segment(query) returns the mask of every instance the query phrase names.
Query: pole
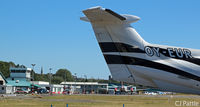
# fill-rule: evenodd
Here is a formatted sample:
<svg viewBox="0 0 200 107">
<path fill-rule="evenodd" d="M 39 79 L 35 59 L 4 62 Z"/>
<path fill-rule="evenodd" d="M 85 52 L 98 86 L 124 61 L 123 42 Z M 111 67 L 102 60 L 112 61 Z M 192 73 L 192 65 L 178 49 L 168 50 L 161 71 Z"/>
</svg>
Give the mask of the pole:
<svg viewBox="0 0 200 107">
<path fill-rule="evenodd" d="M 77 80 L 76 76 L 76 72 L 75 75 L 75 93 L 76 91 L 76 78 Z"/>
<path fill-rule="evenodd" d="M 87 79 L 87 77 L 88 76 L 84 75 L 85 79 L 84 86 L 84 92 L 86 95 L 86 83 L 85 83 Z"/>
<path fill-rule="evenodd" d="M 37 64 L 31 64 L 32 66 L 32 81 L 34 81 L 34 66 Z"/>
<path fill-rule="evenodd" d="M 64 78 L 64 94 L 66 94 L 66 73 L 65 71 Z"/>
<path fill-rule="evenodd" d="M 32 73 L 31 71 L 32 77 L 32 81 L 34 81 L 34 66 L 37 64 L 31 64 L 32 66 Z M 31 88 L 32 91 L 30 92 L 34 93 L 35 89 L 34 85 L 32 83 Z"/>
<path fill-rule="evenodd" d="M 52 68 L 49 68 L 50 72 L 49 74 L 50 74 L 49 87 L 50 85 L 50 95 L 52 95 L 52 91 L 51 80 L 52 76 L 51 73 Z"/>
</svg>

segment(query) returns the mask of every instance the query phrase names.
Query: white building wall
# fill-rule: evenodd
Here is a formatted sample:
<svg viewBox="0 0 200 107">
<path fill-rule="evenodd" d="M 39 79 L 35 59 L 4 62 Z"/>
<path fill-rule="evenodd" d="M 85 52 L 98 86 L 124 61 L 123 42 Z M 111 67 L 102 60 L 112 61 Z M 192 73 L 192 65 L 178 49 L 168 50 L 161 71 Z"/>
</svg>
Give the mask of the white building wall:
<svg viewBox="0 0 200 107">
<path fill-rule="evenodd" d="M 31 78 L 31 73 L 30 72 L 26 72 L 26 78 Z"/>
<path fill-rule="evenodd" d="M 54 84 L 52 86 L 52 92 L 58 94 L 58 93 L 62 94 L 63 90 L 63 85 L 59 85 L 57 84 L 58 85 Z"/>
<path fill-rule="evenodd" d="M 5 81 L 1 75 L 0 76 L 0 81 L 3 81 L 3 85 L 7 84 L 5 82 Z"/>
<path fill-rule="evenodd" d="M 43 85 L 49 85 L 49 82 L 41 81 L 31 81 L 32 84 Z"/>
<path fill-rule="evenodd" d="M 15 91 L 15 87 L 13 86 L 6 86 L 6 93 L 9 94 L 13 94 Z"/>
</svg>

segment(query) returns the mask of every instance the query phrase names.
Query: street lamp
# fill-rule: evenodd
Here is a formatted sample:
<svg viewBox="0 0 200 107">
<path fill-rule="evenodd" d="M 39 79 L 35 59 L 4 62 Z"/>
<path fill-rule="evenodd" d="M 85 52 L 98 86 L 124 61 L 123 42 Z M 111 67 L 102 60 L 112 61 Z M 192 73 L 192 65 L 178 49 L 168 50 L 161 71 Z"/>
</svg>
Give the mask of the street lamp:
<svg viewBox="0 0 200 107">
<path fill-rule="evenodd" d="M 50 76 L 49 81 L 50 91 L 50 95 L 52 95 L 52 92 L 51 81 L 52 76 L 51 73 L 52 68 L 49 68 L 49 78 Z"/>
<path fill-rule="evenodd" d="M 86 83 L 87 81 L 87 75 L 84 75 L 85 79 Z"/>
<path fill-rule="evenodd" d="M 88 76 L 84 75 L 85 79 L 84 86 L 84 92 L 86 95 L 86 83 L 85 83 L 87 79 L 87 77 Z"/>
<path fill-rule="evenodd" d="M 75 76 L 75 93 L 76 91 L 76 79 L 77 81 L 76 73 L 74 74 Z"/>
<path fill-rule="evenodd" d="M 37 64 L 31 64 L 32 66 L 32 81 L 34 81 L 34 66 Z"/>
</svg>

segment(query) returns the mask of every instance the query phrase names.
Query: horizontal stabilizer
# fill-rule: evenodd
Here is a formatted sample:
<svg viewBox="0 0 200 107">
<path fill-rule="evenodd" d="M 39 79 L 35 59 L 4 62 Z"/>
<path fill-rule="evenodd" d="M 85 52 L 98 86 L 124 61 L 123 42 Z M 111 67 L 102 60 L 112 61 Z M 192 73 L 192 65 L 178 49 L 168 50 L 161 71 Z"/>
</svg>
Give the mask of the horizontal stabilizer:
<svg viewBox="0 0 200 107">
<path fill-rule="evenodd" d="M 81 17 L 80 19 L 84 21 L 92 22 L 93 23 L 98 22 L 111 23 L 115 22 L 113 23 L 130 23 L 138 21 L 140 18 L 136 16 L 130 15 L 121 15 L 109 9 L 105 9 L 101 7 L 92 7 L 94 8 L 90 8 L 83 11 L 83 13 L 87 16 L 85 17 Z"/>
</svg>

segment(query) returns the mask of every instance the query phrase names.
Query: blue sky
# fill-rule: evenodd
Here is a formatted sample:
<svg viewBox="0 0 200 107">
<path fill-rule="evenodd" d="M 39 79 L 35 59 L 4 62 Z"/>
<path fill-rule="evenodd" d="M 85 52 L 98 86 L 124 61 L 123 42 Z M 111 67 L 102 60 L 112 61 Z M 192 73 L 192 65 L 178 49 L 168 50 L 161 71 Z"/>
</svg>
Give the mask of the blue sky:
<svg viewBox="0 0 200 107">
<path fill-rule="evenodd" d="M 0 7 L 0 60 L 5 61 L 12 61 L 18 64 L 23 64 L 28 67 L 31 67 L 32 62 L 36 64 L 35 68 L 36 72 L 39 72 L 42 65 L 45 73 L 49 72 L 48 68 L 52 67 L 54 73 L 60 68 L 66 68 L 70 70 L 72 74 L 76 73 L 80 77 L 86 75 L 90 78 L 102 78 L 107 79 L 110 73 L 104 59 L 94 35 L 91 25 L 89 23 L 79 20 L 79 16 L 83 16 L 82 10 L 95 6 L 100 6 L 111 9 L 122 14 L 130 14 L 138 16 L 142 19 L 138 22 L 133 24 L 132 25 L 145 40 L 152 43 L 193 48 L 200 48 L 199 40 L 200 32 L 200 0 L 125 0 L 121 1 L 113 0 L 75 0 L 71 1 L 65 0 L 0 0 Z"/>
</svg>

